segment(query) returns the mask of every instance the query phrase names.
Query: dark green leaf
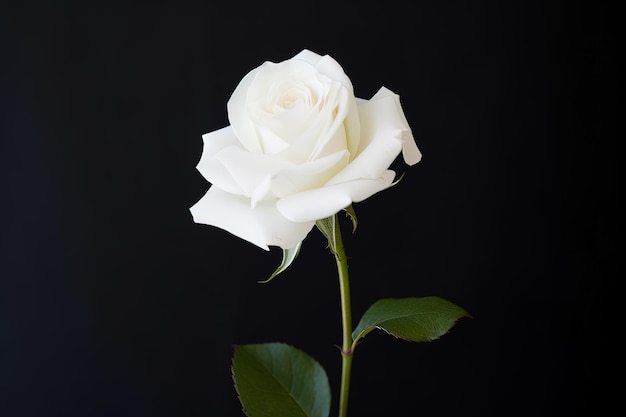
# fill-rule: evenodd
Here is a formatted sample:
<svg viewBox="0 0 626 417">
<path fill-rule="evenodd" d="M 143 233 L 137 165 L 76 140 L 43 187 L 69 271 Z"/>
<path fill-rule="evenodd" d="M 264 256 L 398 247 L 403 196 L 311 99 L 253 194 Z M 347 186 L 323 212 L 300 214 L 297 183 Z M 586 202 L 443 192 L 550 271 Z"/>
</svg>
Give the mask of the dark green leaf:
<svg viewBox="0 0 626 417">
<path fill-rule="evenodd" d="M 376 302 L 366 311 L 353 333 L 353 340 L 357 341 L 374 329 L 381 329 L 396 337 L 410 341 L 422 342 L 435 340 L 449 331 L 460 318 L 471 317 L 464 309 L 450 302 L 437 297 L 432 296 L 420 298 L 383 299 Z"/>
<path fill-rule="evenodd" d="M 283 343 L 266 343 L 262 344 L 240 345 L 236 346 L 232 369 L 236 388 L 245 413 L 249 417 L 325 417 L 329 415 L 331 400 L 330 388 L 327 376 L 321 365 L 303 351 Z"/>
</svg>

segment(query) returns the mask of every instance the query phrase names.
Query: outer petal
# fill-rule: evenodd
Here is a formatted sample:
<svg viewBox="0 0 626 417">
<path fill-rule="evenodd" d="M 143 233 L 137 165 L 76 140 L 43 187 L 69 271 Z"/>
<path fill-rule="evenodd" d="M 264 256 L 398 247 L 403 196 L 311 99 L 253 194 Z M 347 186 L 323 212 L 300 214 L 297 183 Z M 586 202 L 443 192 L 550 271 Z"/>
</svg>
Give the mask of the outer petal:
<svg viewBox="0 0 626 417">
<path fill-rule="evenodd" d="M 270 64 L 265 63 L 246 74 L 236 87 L 233 92 L 227 103 L 227 110 L 229 121 L 236 136 L 244 147 L 250 151 L 256 153 L 261 153 L 262 151 L 254 125 L 249 117 L 246 103 L 247 93 L 250 86 L 257 74 L 266 65 Z"/>
<path fill-rule="evenodd" d="M 353 202 L 359 202 L 389 187 L 393 182 L 395 175 L 395 171 L 387 170 L 377 179 L 362 179 L 328 186 L 291 195 L 279 200 L 276 206 L 281 213 L 288 219 L 295 222 L 315 221 L 332 215 L 348 206 Z"/>
<path fill-rule="evenodd" d="M 314 161 L 285 169 L 275 174 L 271 179 L 271 190 L 273 195 L 277 197 L 282 197 L 309 189 L 322 187 L 337 172 L 346 165 L 349 157 L 348 152 L 344 150 Z"/>
<path fill-rule="evenodd" d="M 214 184 L 219 184 L 219 187 L 226 191 L 237 194 L 244 194 L 244 190 L 235 182 L 230 174 L 215 156 L 224 150 L 233 147 L 240 148 L 240 144 L 229 125 L 223 128 L 203 135 L 203 151 L 199 162 L 196 167 L 206 180 Z"/>
<path fill-rule="evenodd" d="M 409 165 L 413 165 L 421 161 L 422 155 L 418 148 L 401 105 L 399 96 L 383 86 L 372 98 L 370 101 L 374 101 L 386 98 L 391 98 L 394 102 L 398 113 L 401 117 L 405 126 L 402 133 L 402 143 L 403 141 L 402 152 L 404 161 Z"/>
<path fill-rule="evenodd" d="M 239 146 L 238 140 L 230 126 L 225 127 L 202 135 L 203 143 L 202 155 L 196 168 L 204 175 L 209 164 L 209 161 L 212 157 L 223 149 L 232 146 Z"/>
<path fill-rule="evenodd" d="M 359 179 L 375 179 L 381 176 L 391 164 L 401 151 L 402 142 L 399 138 L 401 134 L 400 131 L 386 131 L 376 135 L 372 143 L 351 162 L 348 166 L 329 181 L 327 185 L 339 184 L 352 181 Z"/>
<path fill-rule="evenodd" d="M 194 222 L 218 227 L 254 244 L 265 250 L 269 250 L 268 245 L 289 249 L 293 248 L 306 237 L 315 224 L 315 220 L 303 222 L 293 222 L 288 220 L 280 214 L 276 208 L 274 201 L 260 202 L 253 210 L 250 206 L 250 199 L 224 192 L 213 185 L 204 196 L 190 209 Z"/>
<path fill-rule="evenodd" d="M 212 169 L 208 171 L 205 177 L 212 183 L 225 191 L 243 195 L 250 197 L 255 193 L 257 188 L 263 179 L 276 173 L 293 166 L 293 164 L 284 161 L 276 160 L 270 156 L 261 155 L 252 153 L 239 146 L 232 146 L 221 151 L 214 158 Z M 232 184 L 236 184 L 237 189 L 232 188 Z M 236 189 L 242 192 L 234 191 Z"/>
<path fill-rule="evenodd" d="M 357 156 L 348 166 L 328 183 L 335 184 L 362 178 L 375 178 L 388 168 L 405 146 L 410 150 L 409 140 L 415 146 L 415 150 L 419 153 L 413 140 L 411 132 L 401 108 L 399 107 L 397 96 L 386 88 L 382 90 L 369 101 L 358 99 L 359 114 L 361 121 L 361 140 L 360 149 Z M 409 141 L 405 140 L 407 136 Z"/>
</svg>

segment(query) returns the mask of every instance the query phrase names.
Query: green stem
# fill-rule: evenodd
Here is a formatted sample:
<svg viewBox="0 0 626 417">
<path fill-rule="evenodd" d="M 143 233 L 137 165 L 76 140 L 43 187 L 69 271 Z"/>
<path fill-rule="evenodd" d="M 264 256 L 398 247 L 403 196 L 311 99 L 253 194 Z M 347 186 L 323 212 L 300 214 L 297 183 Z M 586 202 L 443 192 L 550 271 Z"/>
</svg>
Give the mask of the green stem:
<svg viewBox="0 0 626 417">
<path fill-rule="evenodd" d="M 339 401 L 339 417 L 347 417 L 347 412 L 353 352 L 351 305 L 349 277 L 347 260 L 343 243 L 337 215 L 335 215 L 334 228 L 335 255 L 338 271 L 340 289 L 342 318 L 343 338 L 341 351 L 342 359 L 342 366 L 340 396 Z"/>
</svg>

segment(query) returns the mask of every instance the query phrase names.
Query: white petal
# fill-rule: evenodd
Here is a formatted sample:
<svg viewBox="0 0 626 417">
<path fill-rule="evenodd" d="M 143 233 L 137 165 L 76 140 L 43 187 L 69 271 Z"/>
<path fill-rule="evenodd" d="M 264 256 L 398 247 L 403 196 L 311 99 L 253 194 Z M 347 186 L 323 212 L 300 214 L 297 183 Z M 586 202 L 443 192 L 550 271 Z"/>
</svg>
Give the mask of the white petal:
<svg viewBox="0 0 626 417">
<path fill-rule="evenodd" d="M 279 172 L 284 169 L 290 168 L 293 164 L 281 160 L 277 160 L 269 156 L 256 154 L 249 152 L 241 147 L 231 146 L 218 153 L 214 158 L 214 164 L 209 166 L 211 168 L 204 177 L 213 184 L 226 191 L 251 197 L 255 193 L 257 188 L 265 178 Z M 236 184 L 236 189 L 241 191 L 233 191 L 233 184 Z"/>
<path fill-rule="evenodd" d="M 349 155 L 347 151 L 343 150 L 314 161 L 283 170 L 275 175 L 272 179 L 271 190 L 274 196 L 280 197 L 310 189 L 322 187 L 338 172 L 348 163 Z"/>
<path fill-rule="evenodd" d="M 248 114 L 247 105 L 247 94 L 249 89 L 257 74 L 265 66 L 270 64 L 265 63 L 254 69 L 244 76 L 233 92 L 227 103 L 227 107 L 228 119 L 237 138 L 246 149 L 252 152 L 261 153 L 262 151 L 256 132 L 254 124 Z"/>
<path fill-rule="evenodd" d="M 360 179 L 376 179 L 388 168 L 402 150 L 401 131 L 390 131 L 378 132 L 374 137 L 369 146 L 358 155 L 348 166 L 329 181 L 327 185 L 339 184 Z"/>
<path fill-rule="evenodd" d="M 321 55 L 318 54 L 312 51 L 307 49 L 303 49 L 302 51 L 295 55 L 292 59 L 298 59 L 303 60 L 311 64 L 311 65 L 315 65 L 321 58 Z"/>
<path fill-rule="evenodd" d="M 383 88 L 369 101 L 358 99 L 359 116 L 361 121 L 361 143 L 358 155 L 347 168 L 342 171 L 328 183 L 333 184 L 354 180 L 358 178 L 376 178 L 389 167 L 403 149 L 407 149 L 405 156 L 412 157 L 411 162 L 416 163 L 415 158 L 421 155 L 417 149 L 405 117 L 399 105 L 397 96 L 389 90 Z M 411 143 L 415 147 L 411 149 Z"/>
<path fill-rule="evenodd" d="M 376 193 L 390 187 L 396 174 L 389 170 L 383 173 L 381 177 L 374 179 L 361 179 L 294 194 L 281 199 L 277 203 L 278 210 L 288 219 L 297 222 L 313 221 L 325 218 L 334 214 L 345 208 L 354 202 L 360 202 Z"/>
<path fill-rule="evenodd" d="M 404 161 L 409 165 L 413 165 L 419 162 L 422 158 L 422 154 L 418 148 L 401 105 L 399 96 L 388 89 L 383 87 L 372 97 L 371 101 L 377 100 L 383 98 L 392 98 L 395 104 L 398 114 L 402 117 L 404 125 L 406 126 L 402 133 L 402 142 L 403 140 L 402 152 Z"/>
<path fill-rule="evenodd" d="M 203 143 L 202 155 L 196 168 L 204 175 L 209 160 L 214 157 L 214 155 L 223 149 L 235 145 L 240 145 L 230 126 L 225 127 L 202 135 Z"/>
<path fill-rule="evenodd" d="M 316 160 L 284 169 L 274 175 L 265 177 L 258 185 L 252 196 L 252 206 L 256 205 L 260 200 L 267 199 L 275 199 L 306 190 L 321 187 L 348 163 L 348 153 L 344 150 L 328 156 L 324 158 Z"/>
<path fill-rule="evenodd" d="M 311 131 L 318 136 L 316 145 L 311 155 L 311 158 L 318 158 L 343 149 L 348 147 L 344 122 L 350 110 L 350 95 L 346 88 L 337 83 L 328 83 L 323 105 L 321 107 L 317 116 L 321 124 L 323 120 L 324 126 L 316 132 Z"/>
<path fill-rule="evenodd" d="M 340 64 L 335 59 L 328 55 L 322 56 L 314 52 L 305 49 L 291 59 L 301 59 L 315 66 L 319 72 L 335 80 L 340 82 L 346 86 L 353 95 L 354 93 L 353 86 L 351 81 L 344 71 Z"/>
<path fill-rule="evenodd" d="M 249 199 L 225 192 L 216 187 L 212 186 L 205 195 L 190 209 L 194 222 L 218 227 L 254 244 L 263 249 L 269 250 L 269 246 L 278 246 L 284 249 L 293 248 L 306 237 L 314 225 L 316 221 L 294 222 L 288 220 L 277 211 L 274 200 L 261 202 L 252 210 Z"/>
<path fill-rule="evenodd" d="M 215 156 L 225 149 L 234 146 L 241 147 L 231 128 L 228 126 L 223 128 L 203 135 L 203 151 L 199 162 L 196 168 L 207 180 L 213 184 L 218 184 L 220 188 L 226 191 L 237 194 L 243 194 L 243 190 L 240 185 L 236 183 L 226 169 Z"/>
</svg>

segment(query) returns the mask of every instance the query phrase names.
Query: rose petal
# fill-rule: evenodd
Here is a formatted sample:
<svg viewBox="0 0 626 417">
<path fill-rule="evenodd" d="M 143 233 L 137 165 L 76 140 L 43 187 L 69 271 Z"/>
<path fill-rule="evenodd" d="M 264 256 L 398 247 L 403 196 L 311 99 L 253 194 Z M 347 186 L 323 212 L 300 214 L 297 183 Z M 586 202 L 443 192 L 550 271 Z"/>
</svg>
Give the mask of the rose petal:
<svg viewBox="0 0 626 417">
<path fill-rule="evenodd" d="M 241 147 L 230 126 L 223 128 L 203 135 L 203 148 L 201 157 L 196 167 L 203 176 L 208 181 L 214 184 L 218 184 L 224 190 L 236 194 L 244 194 L 241 186 L 235 182 L 230 174 L 219 161 L 215 159 L 215 155 L 226 148 L 234 146 Z"/>
<path fill-rule="evenodd" d="M 295 55 L 292 59 L 298 59 L 303 60 L 311 64 L 311 65 L 315 65 L 321 58 L 321 55 L 318 54 L 308 49 L 303 49 L 302 51 Z"/>
<path fill-rule="evenodd" d="M 396 106 L 397 112 L 401 116 L 406 127 L 403 131 L 401 139 L 403 143 L 402 152 L 404 161 L 409 165 L 413 165 L 419 162 L 422 158 L 422 154 L 418 148 L 401 105 L 399 95 L 384 87 L 382 87 L 372 98 L 370 101 L 372 101 L 384 98 L 392 98 Z"/>
<path fill-rule="evenodd" d="M 246 92 L 246 104 L 247 114 L 257 128 L 263 128 L 256 133 L 261 143 L 261 151 L 266 154 L 274 154 L 286 148 L 300 136 L 310 130 L 312 124 L 318 120 L 319 109 L 315 106 L 322 98 L 325 81 L 320 80 L 318 71 L 309 63 L 299 60 L 292 60 L 277 64 L 268 64 L 259 71 Z"/>
<path fill-rule="evenodd" d="M 262 153 L 261 145 L 258 139 L 254 124 L 248 114 L 246 105 L 247 99 L 247 93 L 250 86 L 258 73 L 262 68 L 271 63 L 265 63 L 254 69 L 244 76 L 233 92 L 227 103 L 227 111 L 229 121 L 234 133 L 243 146 L 251 152 L 258 153 Z"/>
<path fill-rule="evenodd" d="M 348 166 L 329 181 L 326 185 L 331 185 L 353 181 L 359 179 L 376 179 L 388 168 L 398 155 L 402 149 L 401 130 L 379 132 L 375 135 L 370 145 L 357 156 Z"/>
<path fill-rule="evenodd" d="M 318 158 L 347 148 L 346 133 L 344 127 L 344 121 L 347 116 L 350 109 L 350 95 L 347 90 L 338 83 L 330 83 L 326 85 L 327 89 L 324 99 L 325 103 L 321 107 L 318 112 L 318 119 L 327 123 L 320 131 L 321 133 L 316 141 L 317 142 L 310 158 Z"/>
<path fill-rule="evenodd" d="M 197 166 L 196 166 L 199 171 L 204 174 L 210 159 L 221 150 L 230 146 L 239 146 L 239 142 L 232 129 L 229 125 L 220 129 L 202 135 L 203 145 L 202 154 Z"/>
<path fill-rule="evenodd" d="M 252 196 L 259 185 L 265 178 L 283 170 L 292 167 L 292 163 L 279 160 L 266 155 L 252 153 L 238 146 L 232 146 L 224 149 L 215 155 L 208 168 L 205 176 L 207 180 L 222 189 L 235 194 L 240 194 L 248 197 Z M 235 192 L 233 184 L 236 184 L 236 189 L 241 192 Z"/>
<path fill-rule="evenodd" d="M 251 197 L 253 207 L 259 201 L 265 199 L 276 199 L 291 194 L 322 186 L 342 168 L 348 163 L 348 153 L 344 150 L 328 156 L 324 158 L 312 161 L 304 164 L 286 168 L 275 174 L 266 176 L 259 184 Z"/>
<path fill-rule="evenodd" d="M 321 187 L 329 181 L 339 170 L 347 165 L 349 156 L 348 152 L 343 150 L 319 159 L 300 165 L 287 168 L 276 174 L 272 180 L 272 191 L 275 197 L 281 197 L 313 188 Z"/>
<path fill-rule="evenodd" d="M 218 187 L 212 186 L 204 196 L 190 209 L 194 222 L 219 227 L 265 250 L 269 250 L 269 246 L 278 246 L 284 249 L 289 249 L 293 248 L 306 237 L 314 225 L 316 221 L 298 222 L 292 222 L 281 215 L 277 210 L 274 201 L 267 201 L 261 202 L 252 210 L 249 199 L 222 191 Z"/>
<path fill-rule="evenodd" d="M 352 155 L 356 154 L 359 145 L 360 135 L 359 116 L 358 111 L 354 97 L 354 89 L 351 81 L 344 71 L 340 64 L 333 58 L 328 55 L 322 56 L 309 50 L 305 49 L 295 56 L 294 59 L 301 59 L 306 61 L 313 65 L 323 74 L 333 79 L 342 83 L 348 90 L 351 97 L 347 102 L 348 107 L 344 125 L 348 142 L 348 149 Z"/>
<path fill-rule="evenodd" d="M 397 98 L 393 93 L 385 89 L 381 94 L 368 101 L 360 99 L 358 101 L 359 115 L 361 122 L 361 149 L 355 159 L 341 172 L 328 183 L 332 184 L 355 180 L 359 178 L 375 178 L 388 168 L 405 146 L 410 150 L 409 145 L 403 139 L 408 135 L 412 142 L 412 135 L 401 108 L 398 107 Z"/>
<path fill-rule="evenodd" d="M 331 78 L 340 82 L 347 87 L 352 94 L 354 94 L 353 86 L 351 81 L 344 71 L 342 67 L 335 59 L 328 55 L 322 56 L 305 48 L 304 50 L 297 54 L 291 59 L 301 59 L 315 66 L 321 73 L 330 77 Z"/>
<path fill-rule="evenodd" d="M 360 202 L 376 193 L 389 187 L 393 182 L 395 175 L 395 171 L 387 170 L 377 179 L 359 179 L 352 181 L 328 186 L 291 195 L 279 200 L 276 206 L 279 211 L 288 219 L 295 222 L 315 221 L 332 215 L 347 207 L 354 202 Z"/>
</svg>

